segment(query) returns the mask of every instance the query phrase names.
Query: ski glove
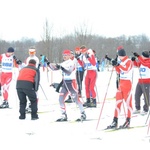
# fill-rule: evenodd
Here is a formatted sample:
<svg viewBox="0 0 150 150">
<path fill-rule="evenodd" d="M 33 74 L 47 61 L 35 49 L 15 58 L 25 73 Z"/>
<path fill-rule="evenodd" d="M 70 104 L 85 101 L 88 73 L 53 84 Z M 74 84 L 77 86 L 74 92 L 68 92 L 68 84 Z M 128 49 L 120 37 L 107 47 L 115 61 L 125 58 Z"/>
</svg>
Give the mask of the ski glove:
<svg viewBox="0 0 150 150">
<path fill-rule="evenodd" d="M 90 58 L 89 54 L 87 52 L 85 55 L 86 58 Z"/>
<path fill-rule="evenodd" d="M 56 68 L 59 69 L 61 68 L 61 66 L 57 64 L 56 63 Z"/>
<path fill-rule="evenodd" d="M 106 59 L 108 60 L 111 61 L 111 57 L 110 59 L 106 53 L 105 58 Z"/>
<path fill-rule="evenodd" d="M 22 61 L 16 58 L 15 54 L 13 57 L 13 58 L 16 62 L 18 65 L 22 64 Z"/>
<path fill-rule="evenodd" d="M 61 69 L 63 72 L 64 68 L 63 67 L 57 64 L 56 63 L 56 68 L 59 69 Z"/>
<path fill-rule="evenodd" d="M 116 60 L 112 60 L 112 66 L 119 66 L 120 65 Z"/>
<path fill-rule="evenodd" d="M 135 52 L 132 54 L 136 57 L 139 57 L 139 54 Z"/>
<path fill-rule="evenodd" d="M 131 59 L 132 61 L 136 61 L 134 60 L 137 58 L 133 57 Z"/>
<path fill-rule="evenodd" d="M 48 67 L 50 63 L 51 62 L 47 62 Z"/>
<path fill-rule="evenodd" d="M 17 58 L 16 62 L 18 65 L 22 64 L 22 61 L 18 59 Z"/>
<path fill-rule="evenodd" d="M 80 54 L 81 56 L 81 53 L 79 54 L 75 54 L 75 57 L 78 61 Z"/>
</svg>

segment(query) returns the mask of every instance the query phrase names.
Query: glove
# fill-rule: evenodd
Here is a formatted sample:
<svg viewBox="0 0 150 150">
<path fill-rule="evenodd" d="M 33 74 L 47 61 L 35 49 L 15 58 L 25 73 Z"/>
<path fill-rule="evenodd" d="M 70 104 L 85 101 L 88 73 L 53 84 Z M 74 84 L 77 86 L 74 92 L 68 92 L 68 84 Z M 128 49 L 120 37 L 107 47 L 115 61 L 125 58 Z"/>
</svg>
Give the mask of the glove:
<svg viewBox="0 0 150 150">
<path fill-rule="evenodd" d="M 139 54 L 135 52 L 132 54 L 136 57 L 139 57 Z"/>
<path fill-rule="evenodd" d="M 56 68 L 59 69 L 61 68 L 61 66 L 57 64 L 56 63 Z"/>
<path fill-rule="evenodd" d="M 106 53 L 105 58 L 106 59 L 108 60 L 111 61 L 111 57 L 110 59 Z"/>
<path fill-rule="evenodd" d="M 50 63 L 51 62 L 47 62 L 48 67 Z"/>
<path fill-rule="evenodd" d="M 16 56 L 14 54 L 13 59 L 17 60 Z"/>
<path fill-rule="evenodd" d="M 80 54 L 81 56 L 81 53 L 79 54 L 75 54 L 75 57 L 78 61 Z"/>
<path fill-rule="evenodd" d="M 22 61 L 16 58 L 15 54 L 13 57 L 13 58 L 16 62 L 16 63 L 20 65 L 21 63 L 22 65 Z"/>
<path fill-rule="evenodd" d="M 86 58 L 90 58 L 89 54 L 87 52 L 85 55 Z"/>
<path fill-rule="evenodd" d="M 112 66 L 119 66 L 119 64 L 116 60 L 112 60 Z"/>
<path fill-rule="evenodd" d="M 63 71 L 64 69 L 61 65 L 60 69 Z"/>
<path fill-rule="evenodd" d="M 22 61 L 18 59 L 16 59 L 16 63 L 19 65 L 22 64 Z"/>
<path fill-rule="evenodd" d="M 107 53 L 105 56 L 106 60 L 108 57 Z"/>
<path fill-rule="evenodd" d="M 134 60 L 137 58 L 133 57 L 131 59 L 132 61 L 136 61 Z"/>
</svg>

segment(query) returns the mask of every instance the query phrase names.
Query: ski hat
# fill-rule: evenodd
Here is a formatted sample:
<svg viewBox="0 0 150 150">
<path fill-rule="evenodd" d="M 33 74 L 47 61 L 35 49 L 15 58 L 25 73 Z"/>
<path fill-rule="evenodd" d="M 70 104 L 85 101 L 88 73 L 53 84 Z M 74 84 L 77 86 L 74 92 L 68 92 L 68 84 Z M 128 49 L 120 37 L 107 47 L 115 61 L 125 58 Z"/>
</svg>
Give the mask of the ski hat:
<svg viewBox="0 0 150 150">
<path fill-rule="evenodd" d="M 75 47 L 75 51 L 80 51 L 80 47 Z"/>
<path fill-rule="evenodd" d="M 147 51 L 143 51 L 142 53 L 142 57 L 143 56 L 147 58 L 149 58 L 149 52 Z"/>
<path fill-rule="evenodd" d="M 117 50 L 118 56 L 126 56 L 126 53 L 123 47 L 124 46 L 118 46 Z"/>
<path fill-rule="evenodd" d="M 14 48 L 10 47 L 9 47 L 7 51 L 9 53 L 13 53 L 14 52 Z"/>
<path fill-rule="evenodd" d="M 62 54 L 63 55 L 70 55 L 71 53 L 71 51 L 69 50 L 64 50 Z"/>
</svg>

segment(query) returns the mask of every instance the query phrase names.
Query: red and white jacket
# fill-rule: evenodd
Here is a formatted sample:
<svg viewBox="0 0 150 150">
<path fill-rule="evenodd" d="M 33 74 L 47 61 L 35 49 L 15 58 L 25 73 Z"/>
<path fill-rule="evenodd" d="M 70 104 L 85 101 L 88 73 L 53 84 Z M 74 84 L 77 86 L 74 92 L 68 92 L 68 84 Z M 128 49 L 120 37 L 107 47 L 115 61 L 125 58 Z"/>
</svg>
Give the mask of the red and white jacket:
<svg viewBox="0 0 150 150">
<path fill-rule="evenodd" d="M 123 60 L 122 58 L 120 65 L 115 67 L 117 73 L 120 74 L 120 80 L 128 80 L 132 81 L 133 73 L 133 65 L 132 61 L 127 57 L 129 56 L 125 56 Z"/>
<path fill-rule="evenodd" d="M 140 56 L 139 56 L 137 61 L 133 61 L 134 65 L 137 67 L 139 67 L 139 83 L 150 83 L 150 58 L 144 59 Z"/>
<path fill-rule="evenodd" d="M 16 62 L 13 58 L 13 54 L 12 56 L 7 56 L 7 54 L 5 53 L 3 54 L 1 54 L 0 57 L 1 67 L 2 65 L 1 71 L 5 73 L 11 73 L 13 70 L 14 65 L 15 67 L 19 67 L 18 66 Z"/>
<path fill-rule="evenodd" d="M 78 59 L 79 64 L 83 67 L 84 67 L 84 69 L 88 71 L 89 70 L 97 70 L 96 63 L 96 59 L 94 54 L 92 50 L 90 48 L 89 50 L 88 48 L 87 53 L 89 56 L 89 58 L 86 58 L 86 56 L 84 54 L 81 61 L 81 59 Z"/>
</svg>

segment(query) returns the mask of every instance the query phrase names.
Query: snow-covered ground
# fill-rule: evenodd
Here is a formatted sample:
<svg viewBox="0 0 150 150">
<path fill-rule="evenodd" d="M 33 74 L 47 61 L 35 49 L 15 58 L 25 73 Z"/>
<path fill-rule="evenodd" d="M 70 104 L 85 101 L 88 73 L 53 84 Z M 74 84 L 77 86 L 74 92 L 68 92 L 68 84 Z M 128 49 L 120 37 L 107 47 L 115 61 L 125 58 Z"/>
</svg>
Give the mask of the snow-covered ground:
<svg viewBox="0 0 150 150">
<path fill-rule="evenodd" d="M 8 150 L 9 149 L 22 150 L 29 149 L 27 150 L 40 149 L 44 150 L 57 149 L 63 149 L 68 150 L 73 149 L 93 149 L 97 150 L 102 149 L 132 149 L 130 148 L 141 149 L 148 148 L 150 145 L 150 133 L 147 133 L 149 120 L 148 116 L 134 115 L 131 120 L 131 126 L 145 126 L 137 128 L 128 129 L 111 132 L 107 132 L 102 130 L 108 126 L 112 121 L 114 112 L 115 102 L 114 98 L 116 90 L 116 74 L 114 70 L 111 78 L 111 71 L 98 72 L 98 77 L 96 87 L 98 104 L 97 108 L 86 108 L 85 110 L 87 117 L 87 121 L 81 122 L 75 122 L 74 120 L 80 116 L 79 110 L 75 103 L 66 104 L 67 112 L 69 121 L 60 123 L 55 121 L 60 115 L 60 111 L 58 101 L 59 94 L 54 91 L 56 90 L 48 85 L 54 82 L 61 82 L 61 71 L 50 72 L 48 74 L 49 78 L 47 78 L 47 72 L 41 72 L 41 79 L 39 91 L 38 93 L 39 97 L 39 120 L 32 121 L 29 113 L 25 120 L 19 120 L 19 103 L 15 87 L 18 71 L 19 70 L 15 69 L 13 79 L 10 88 L 9 102 L 11 109 L 0 109 L 0 125 L 1 129 L 0 134 L 0 149 Z M 133 109 L 134 107 L 134 92 L 138 77 L 138 69 L 135 68 L 133 74 Z M 119 125 L 124 124 L 125 119 L 123 108 L 119 118 Z M 83 96 L 85 96 L 84 85 L 83 83 Z M 147 124 L 145 125 L 147 118 L 148 118 Z M 1 99 L 2 102 L 2 96 Z"/>
</svg>

